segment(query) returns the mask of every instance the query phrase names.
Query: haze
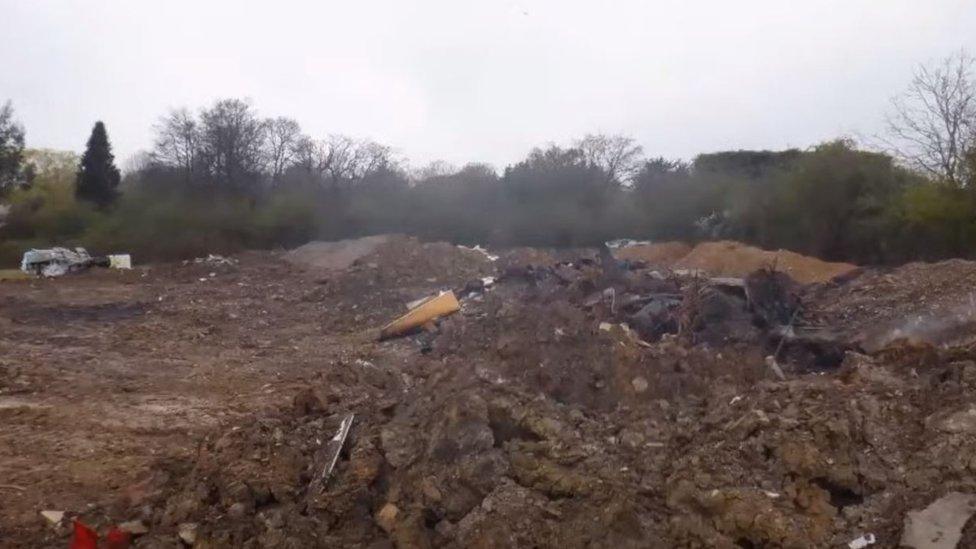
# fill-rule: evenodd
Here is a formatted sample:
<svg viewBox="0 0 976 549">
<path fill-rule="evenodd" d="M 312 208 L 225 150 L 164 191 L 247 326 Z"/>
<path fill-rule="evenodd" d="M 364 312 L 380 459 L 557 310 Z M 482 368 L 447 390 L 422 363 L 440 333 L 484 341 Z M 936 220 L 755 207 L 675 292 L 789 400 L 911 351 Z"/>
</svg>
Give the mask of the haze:
<svg viewBox="0 0 976 549">
<path fill-rule="evenodd" d="M 803 147 L 841 135 L 868 136 L 879 130 L 889 97 L 903 89 L 915 66 L 964 47 L 976 50 L 976 8 L 965 0 L 897 1 L 612 2 L 550 1 L 492 2 L 188 2 L 23 2 L 4 0 L 0 34 L 0 97 L 10 98 L 27 131 L 27 145 L 81 151 L 95 120 L 103 119 L 120 160 L 151 146 L 151 124 L 170 107 L 200 108 L 222 97 L 248 97 L 263 116 L 292 116 L 314 137 L 339 132 L 391 144 L 415 166 L 440 158 L 456 164 L 481 160 L 501 166 L 522 158 L 531 147 L 552 141 L 563 143 L 589 132 L 622 133 L 636 138 L 650 155 L 687 158 L 710 150 Z"/>
</svg>

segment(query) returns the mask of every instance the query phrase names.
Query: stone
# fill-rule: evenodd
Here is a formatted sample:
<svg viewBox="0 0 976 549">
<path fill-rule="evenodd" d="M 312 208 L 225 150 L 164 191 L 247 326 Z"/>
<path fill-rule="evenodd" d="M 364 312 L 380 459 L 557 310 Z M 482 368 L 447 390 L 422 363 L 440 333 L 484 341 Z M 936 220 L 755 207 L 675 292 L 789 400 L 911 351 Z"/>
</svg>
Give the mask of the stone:
<svg viewBox="0 0 976 549">
<path fill-rule="evenodd" d="M 198 523 L 181 523 L 178 528 L 178 538 L 184 543 L 191 546 L 196 542 L 198 531 Z"/>
<path fill-rule="evenodd" d="M 228 510 L 228 516 L 235 519 L 240 519 L 245 517 L 248 513 L 248 506 L 242 502 L 238 502 L 231 505 Z"/>
<path fill-rule="evenodd" d="M 118 524 L 118 528 L 135 536 L 143 535 L 148 533 L 149 529 L 142 520 L 132 520 Z"/>
<path fill-rule="evenodd" d="M 65 511 L 53 510 L 44 510 L 40 512 L 41 516 L 47 520 L 51 525 L 56 526 L 60 524 L 64 518 L 65 514 Z"/>
<path fill-rule="evenodd" d="M 396 525 L 396 520 L 399 513 L 399 508 L 395 505 L 391 503 L 386 503 L 376 515 L 375 519 L 378 525 L 388 534 L 392 533 Z"/>
<path fill-rule="evenodd" d="M 976 495 L 952 492 L 935 501 L 923 510 L 911 511 L 907 513 L 900 543 L 904 546 L 916 549 L 954 549 L 962 536 L 962 531 L 966 523 L 976 510 Z"/>
<path fill-rule="evenodd" d="M 647 379 L 641 376 L 638 376 L 633 379 L 631 383 L 636 393 L 642 393 L 646 391 L 649 387 L 649 383 Z"/>
</svg>

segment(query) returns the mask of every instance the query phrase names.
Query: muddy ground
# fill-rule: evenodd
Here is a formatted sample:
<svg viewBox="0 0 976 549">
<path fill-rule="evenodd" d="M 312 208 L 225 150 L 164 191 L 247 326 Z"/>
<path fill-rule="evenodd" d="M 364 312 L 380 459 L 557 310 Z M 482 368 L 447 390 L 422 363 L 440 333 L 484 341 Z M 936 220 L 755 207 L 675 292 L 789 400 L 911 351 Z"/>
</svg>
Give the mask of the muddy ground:
<svg viewBox="0 0 976 549">
<path fill-rule="evenodd" d="M 102 532 L 125 521 L 140 520 L 149 532 L 133 539 L 141 547 L 280 547 L 842 547 L 866 533 L 876 536 L 876 547 L 897 547 L 908 511 L 925 507 L 949 492 L 976 493 L 976 354 L 970 304 L 976 264 L 958 261 L 881 271 L 866 269 L 831 283 L 792 288 L 803 308 L 794 318 L 796 337 L 781 345 L 782 333 L 762 322 L 736 288 L 717 290 L 699 277 L 681 279 L 652 265 L 608 263 L 596 251 L 511 250 L 494 261 L 480 252 L 395 238 L 336 270 L 294 261 L 294 253 L 256 252 L 221 260 L 142 266 L 128 272 L 97 270 L 60 279 L 0 283 L 0 547 L 67 547 L 70 519 L 76 517 Z M 405 303 L 444 289 L 454 289 L 462 299 L 462 311 L 441 321 L 436 331 L 378 343 L 377 328 L 405 311 Z M 678 296 L 667 325 L 636 325 L 633 301 L 648 294 Z M 324 446 L 350 412 L 354 423 L 331 477 L 319 483 Z M 966 525 L 959 547 L 976 547 L 976 526 Z M 66 510 L 66 520 L 52 525 L 39 511 Z M 775 354 L 786 379 L 779 378 L 765 357 Z M 499 280 L 485 291 L 473 282 L 489 275 Z"/>
</svg>

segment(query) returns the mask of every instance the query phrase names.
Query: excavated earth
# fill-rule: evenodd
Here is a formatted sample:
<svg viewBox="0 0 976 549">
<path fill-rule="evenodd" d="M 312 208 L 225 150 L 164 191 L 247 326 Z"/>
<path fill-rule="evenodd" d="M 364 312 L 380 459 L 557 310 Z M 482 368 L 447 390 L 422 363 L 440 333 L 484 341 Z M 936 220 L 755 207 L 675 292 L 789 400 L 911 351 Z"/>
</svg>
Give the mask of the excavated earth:
<svg viewBox="0 0 976 549">
<path fill-rule="evenodd" d="M 138 267 L 131 271 L 94 270 L 62 279 L 0 282 L 0 547 L 67 547 L 74 518 L 104 534 L 112 525 L 137 520 L 148 530 L 133 540 L 135 547 L 796 547 L 842 547 L 865 534 L 874 534 L 877 547 L 898 547 L 907 514 L 951 492 L 976 493 L 976 327 L 971 320 L 976 263 L 914 264 L 886 271 L 863 269 L 824 284 L 785 286 L 802 307 L 789 318 L 791 329 L 778 332 L 758 318 L 757 297 L 726 281 L 716 286 L 698 274 L 684 278 L 639 261 L 611 262 L 595 251 L 510 250 L 496 259 L 478 251 L 389 235 L 362 245 L 306 247 L 297 252 L 253 252 L 231 258 Z M 405 303 L 447 289 L 456 290 L 463 308 L 428 331 L 380 343 L 377 328 L 406 311 Z M 353 424 L 331 476 L 321 482 L 323 449 L 349 413 Z M 657 302 L 670 323 L 635 326 L 649 295 L 666 297 Z M 824 363 L 794 348 L 831 344 L 838 358 Z M 976 547 L 976 527 L 969 520 L 958 547 Z M 66 519 L 54 524 L 40 515 L 41 510 L 66 511 Z M 784 379 L 769 366 L 773 354 Z"/>
</svg>

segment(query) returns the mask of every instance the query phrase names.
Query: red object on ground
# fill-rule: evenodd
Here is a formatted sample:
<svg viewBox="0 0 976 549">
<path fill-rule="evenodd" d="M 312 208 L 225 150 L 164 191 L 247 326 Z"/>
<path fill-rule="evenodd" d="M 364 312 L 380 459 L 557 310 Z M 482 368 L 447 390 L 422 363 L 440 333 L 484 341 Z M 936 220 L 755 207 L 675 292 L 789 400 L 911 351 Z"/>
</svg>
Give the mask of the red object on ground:
<svg viewBox="0 0 976 549">
<path fill-rule="evenodd" d="M 96 532 L 76 519 L 73 523 L 74 527 L 74 532 L 69 549 L 97 549 L 97 544 L 98 536 Z"/>
<path fill-rule="evenodd" d="M 121 530 L 114 526 L 106 535 L 106 540 L 105 549 L 128 549 L 131 544 L 131 533 Z"/>
</svg>

